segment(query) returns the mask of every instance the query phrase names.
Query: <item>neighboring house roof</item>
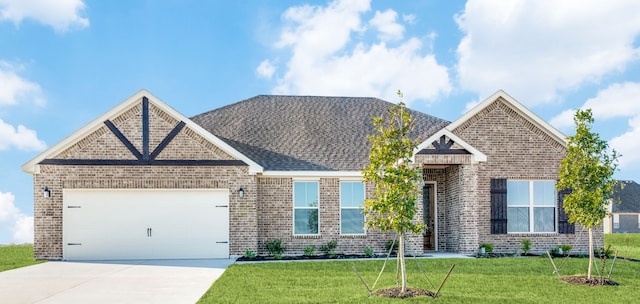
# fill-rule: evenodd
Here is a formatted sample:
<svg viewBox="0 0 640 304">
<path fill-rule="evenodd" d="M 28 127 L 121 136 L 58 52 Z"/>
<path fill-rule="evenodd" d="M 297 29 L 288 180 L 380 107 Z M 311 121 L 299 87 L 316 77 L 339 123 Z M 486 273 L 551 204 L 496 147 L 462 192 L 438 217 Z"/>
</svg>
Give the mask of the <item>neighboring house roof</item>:
<svg viewBox="0 0 640 304">
<path fill-rule="evenodd" d="M 249 167 L 249 172 L 253 173 L 262 172 L 263 168 L 252 160 L 236 150 L 231 146 L 208 132 L 166 104 L 146 90 L 142 89 L 124 101 L 59 142 L 44 151 L 26 163 L 22 165 L 22 170 L 30 174 L 39 173 L 39 164 L 44 160 L 60 153 L 104 125 L 105 120 L 111 119 L 120 115 L 140 103 L 143 97 L 147 97 L 150 102 L 165 112 L 171 115 L 178 120 L 185 122 L 185 125 L 190 128 L 198 134 L 211 142 L 228 154 L 236 158 L 245 162 Z"/>
<path fill-rule="evenodd" d="M 269 171 L 361 171 L 368 162 L 370 147 L 367 135 L 374 134 L 372 116 L 383 116 L 393 104 L 376 98 L 260 95 L 255 97 L 192 117 L 191 120 L 216 136 Z M 409 110 L 416 123 L 412 136 L 422 141 L 448 125 L 448 121 L 416 111 Z"/>
<path fill-rule="evenodd" d="M 613 195 L 614 201 L 612 205 L 612 213 L 640 213 L 640 185 L 634 181 L 617 181 Z"/>
</svg>

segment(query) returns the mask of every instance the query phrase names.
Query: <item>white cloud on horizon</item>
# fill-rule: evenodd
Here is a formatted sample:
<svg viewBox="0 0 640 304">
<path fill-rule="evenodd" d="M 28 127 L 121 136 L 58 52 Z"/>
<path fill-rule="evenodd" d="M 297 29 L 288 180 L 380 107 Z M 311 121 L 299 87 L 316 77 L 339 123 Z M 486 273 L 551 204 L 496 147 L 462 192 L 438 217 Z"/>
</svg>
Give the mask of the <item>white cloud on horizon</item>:
<svg viewBox="0 0 640 304">
<path fill-rule="evenodd" d="M 414 37 L 402 38 L 404 26 L 399 23 L 397 13 L 391 9 L 378 13 L 366 23 L 363 15 L 370 10 L 370 0 L 351 1 L 336 0 L 324 7 L 307 5 L 288 8 L 282 17 L 286 25 L 274 47 L 290 50 L 290 57 L 286 60 L 286 71 L 283 76 L 276 79 L 277 84 L 272 92 L 276 94 L 366 96 L 380 97 L 392 101 L 397 99 L 396 93 L 398 89 L 406 92 L 405 102 L 410 103 L 416 100 L 431 101 L 441 94 L 447 94 L 452 90 L 447 67 L 438 64 L 434 55 L 423 50 L 423 41 Z M 375 35 L 382 35 L 381 40 L 371 43 L 367 43 L 360 39 L 370 29 Z M 385 39 L 393 39 L 396 45 L 390 47 Z"/>
<path fill-rule="evenodd" d="M 48 26 L 50 26 L 57 32 L 65 32 L 71 29 L 81 29 L 89 26 L 89 19 L 81 16 L 85 8 L 84 0 L 0 0 L 0 20 L 7 20 L 14 23 L 17 27 L 24 19 L 31 19 Z"/>
<path fill-rule="evenodd" d="M 640 33 L 640 2 L 632 0 L 608 2 L 596 1 L 508 1 L 470 0 L 466 4 L 464 12 L 456 17 L 459 28 L 465 35 L 458 46 L 457 52 L 459 57 L 457 69 L 461 88 L 486 96 L 499 89 L 503 89 L 529 106 L 547 103 L 559 100 L 561 93 L 575 89 L 587 83 L 597 83 L 604 76 L 624 70 L 625 65 L 640 58 L 640 50 L 634 46 L 634 40 Z"/>
<path fill-rule="evenodd" d="M 259 64 L 259 65 L 256 70 L 257 73 L 259 77 L 267 79 L 271 79 L 272 78 L 276 68 L 275 67 L 271 62 L 270 60 L 266 59 Z"/>
<path fill-rule="evenodd" d="M 614 137 L 609 142 L 610 146 L 622 155 L 620 159 L 620 168 L 628 169 L 632 167 L 638 167 L 640 170 L 640 156 L 637 152 L 640 148 L 640 102 L 638 102 L 638 96 L 640 96 L 640 83 L 630 82 L 612 84 L 612 85 L 598 92 L 596 96 L 587 100 L 580 108 L 592 110 L 593 116 L 596 121 L 607 120 L 627 121 L 628 125 L 628 129 L 624 133 Z M 564 111 L 560 114 L 551 120 L 551 124 L 560 129 L 566 129 L 574 126 L 573 117 L 575 110 L 570 109 Z"/>
<path fill-rule="evenodd" d="M 11 231 L 12 243 L 18 244 L 27 243 L 33 243 L 33 217 L 23 213 L 14 205 L 15 196 L 9 192 L 4 193 L 0 191 L 0 230 L 7 230 Z"/>
<path fill-rule="evenodd" d="M 22 125 L 20 125 L 16 128 L 0 119 L 0 151 L 9 149 L 14 147 L 20 150 L 35 151 L 39 151 L 45 149 L 46 145 L 44 141 L 38 138 L 37 132 Z"/>
</svg>

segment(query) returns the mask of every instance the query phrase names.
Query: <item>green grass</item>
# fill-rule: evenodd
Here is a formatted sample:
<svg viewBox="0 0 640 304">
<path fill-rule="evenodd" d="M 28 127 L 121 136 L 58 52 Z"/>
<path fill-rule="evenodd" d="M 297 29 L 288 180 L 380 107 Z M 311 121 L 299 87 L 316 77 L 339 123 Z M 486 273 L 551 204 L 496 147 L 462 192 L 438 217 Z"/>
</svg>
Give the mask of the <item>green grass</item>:
<svg viewBox="0 0 640 304">
<path fill-rule="evenodd" d="M 611 245 L 611 249 L 615 251 L 618 250 L 620 256 L 629 258 L 640 259 L 640 234 L 605 234 L 605 246 Z"/>
<path fill-rule="evenodd" d="M 0 246 L 0 271 L 3 271 L 22 267 L 41 263 L 45 261 L 38 261 L 34 260 L 33 253 L 33 245 L 10 245 L 8 246 Z"/>
<path fill-rule="evenodd" d="M 435 286 L 430 285 L 412 259 L 407 260 L 409 286 L 435 291 L 453 263 L 456 267 L 437 299 L 422 297 L 402 300 L 377 297 L 371 298 L 351 267 L 355 265 L 367 283 L 372 285 L 384 261 L 346 261 L 237 264 L 231 265 L 203 296 L 198 303 L 413 303 L 426 302 L 449 303 L 571 303 L 577 301 L 585 301 L 599 303 L 631 303 L 637 301 L 637 291 L 640 286 L 640 263 L 627 261 L 617 261 L 612 278 L 622 286 L 591 287 L 571 285 L 560 281 L 552 272 L 553 268 L 547 258 L 501 258 L 497 259 L 420 259 L 420 263 Z M 562 275 L 585 274 L 588 259 L 562 258 L 556 260 Z M 376 289 L 395 286 L 395 259 L 390 261 Z"/>
</svg>

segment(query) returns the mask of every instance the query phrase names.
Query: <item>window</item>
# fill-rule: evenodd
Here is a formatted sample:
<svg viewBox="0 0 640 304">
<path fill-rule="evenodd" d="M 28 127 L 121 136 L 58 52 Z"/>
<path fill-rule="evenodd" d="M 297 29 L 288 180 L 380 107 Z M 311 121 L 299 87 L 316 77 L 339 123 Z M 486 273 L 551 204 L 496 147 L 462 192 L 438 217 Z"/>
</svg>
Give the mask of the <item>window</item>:
<svg viewBox="0 0 640 304">
<path fill-rule="evenodd" d="M 617 229 L 620 228 L 619 215 L 620 214 L 613 214 L 613 228 Z"/>
<path fill-rule="evenodd" d="M 319 228 L 319 217 L 318 213 L 319 199 L 319 191 L 318 182 L 313 181 L 311 182 L 294 182 L 294 187 L 293 191 L 294 197 L 294 234 L 318 234 Z"/>
<path fill-rule="evenodd" d="M 518 232 L 555 232 L 555 216 L 556 212 L 555 205 L 555 181 L 521 181 L 509 180 L 507 183 L 507 231 L 511 233 Z"/>
<path fill-rule="evenodd" d="M 341 227 L 341 234 L 364 234 L 364 203 L 365 195 L 364 184 L 361 182 L 340 182 L 340 201 L 341 213 L 340 217 Z"/>
</svg>

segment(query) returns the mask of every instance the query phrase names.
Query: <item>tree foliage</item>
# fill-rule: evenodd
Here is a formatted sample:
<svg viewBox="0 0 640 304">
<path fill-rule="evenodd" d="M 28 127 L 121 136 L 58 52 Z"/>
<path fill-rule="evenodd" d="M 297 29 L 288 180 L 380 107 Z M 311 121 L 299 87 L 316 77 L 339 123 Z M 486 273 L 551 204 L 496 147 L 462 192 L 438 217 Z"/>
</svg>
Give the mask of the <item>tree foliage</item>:
<svg viewBox="0 0 640 304">
<path fill-rule="evenodd" d="M 402 277 L 402 292 L 406 292 L 407 288 L 406 279 L 406 269 L 404 260 L 405 236 L 408 232 L 419 233 L 424 224 L 413 222 L 414 217 L 417 211 L 416 203 L 419 192 L 418 183 L 421 177 L 420 168 L 413 167 L 411 159 L 418 144 L 417 140 L 411 139 L 409 135 L 415 124 L 404 104 L 401 103 L 390 108 L 386 116 L 374 117 L 373 122 L 376 134 L 367 136 L 372 145 L 368 165 L 363 171 L 365 181 L 372 183 L 375 187 L 375 198 L 365 200 L 365 209 L 367 216 L 366 227 L 386 231 L 393 230 L 399 235 L 398 260 Z M 402 93 L 398 90 L 398 95 L 402 98 Z"/>
<path fill-rule="evenodd" d="M 563 205 L 565 212 L 569 217 L 569 223 L 578 223 L 589 229 L 589 257 L 588 278 L 592 277 L 593 253 L 593 228 L 601 223 L 606 216 L 606 206 L 610 203 L 615 184 L 613 177 L 617 167 L 617 160 L 619 156 L 615 150 L 609 152 L 608 143 L 600 138 L 598 134 L 590 131 L 594 121 L 591 109 L 577 111 L 574 117 L 574 121 L 576 125 L 576 134 L 568 137 L 567 156 L 562 160 L 559 173 L 560 179 L 556 186 L 558 190 L 571 189 L 570 193 L 565 195 Z"/>
<path fill-rule="evenodd" d="M 608 143 L 600 138 L 598 134 L 591 132 L 591 126 L 594 121 L 591 110 L 577 110 L 574 119 L 576 126 L 576 134 L 568 137 L 567 155 L 561 162 L 561 167 L 559 172 L 560 178 L 556 189 L 571 189 L 571 193 L 565 196 L 563 207 L 571 223 L 576 222 L 588 228 L 598 226 L 606 216 L 606 207 L 614 190 L 615 184 L 613 177 L 617 167 L 617 160 L 619 156 L 614 149 L 609 155 Z"/>
<path fill-rule="evenodd" d="M 423 225 L 412 221 L 417 211 L 416 202 L 419 192 L 417 184 L 421 177 L 420 168 L 413 168 L 411 158 L 418 141 L 409 138 L 409 133 L 414 128 L 414 123 L 404 104 L 400 103 L 389 110 L 387 117 L 373 117 L 373 123 L 377 134 L 368 137 L 372 145 L 368 165 L 363 172 L 365 181 L 370 182 L 375 186 L 375 198 L 365 200 L 365 208 L 369 216 L 367 220 L 367 227 L 386 231 L 393 230 L 399 234 L 407 232 L 419 233 Z"/>
</svg>

